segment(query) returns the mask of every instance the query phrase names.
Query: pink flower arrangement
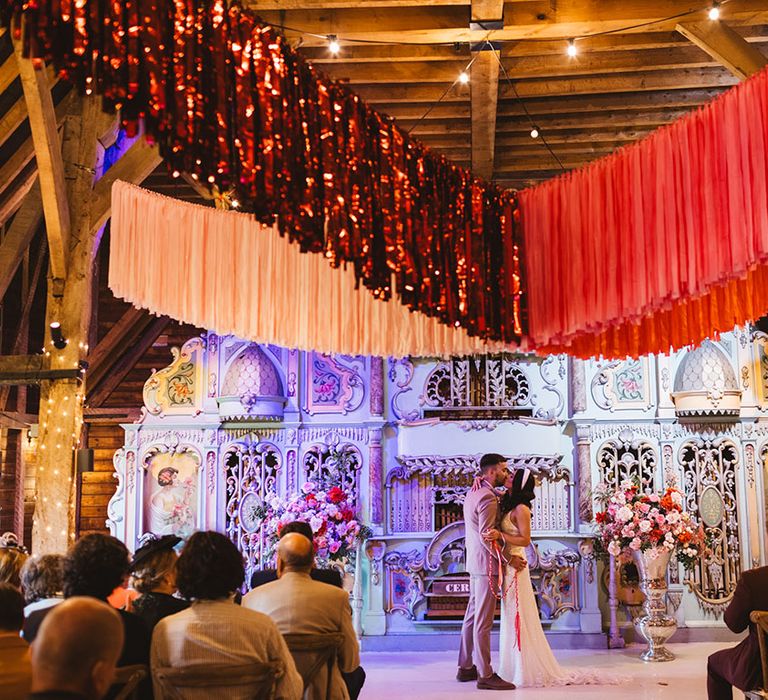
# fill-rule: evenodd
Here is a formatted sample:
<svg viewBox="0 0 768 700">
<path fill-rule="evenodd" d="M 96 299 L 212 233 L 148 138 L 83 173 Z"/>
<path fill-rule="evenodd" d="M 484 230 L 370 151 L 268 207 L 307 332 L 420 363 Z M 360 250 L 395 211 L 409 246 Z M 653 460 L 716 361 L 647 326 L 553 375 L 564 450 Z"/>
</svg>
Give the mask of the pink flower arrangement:
<svg viewBox="0 0 768 700">
<path fill-rule="evenodd" d="M 675 488 L 668 488 L 663 495 L 643 493 L 637 484 L 625 480 L 613 494 L 604 487 L 597 491 L 597 498 L 603 508 L 595 516 L 598 528 L 598 547 L 611 555 L 627 558 L 631 556 L 632 551 L 664 548 L 671 551 L 677 548 L 676 558 L 687 569 L 691 569 L 706 550 L 706 539 L 703 529 L 683 508 L 683 494 Z"/>
<path fill-rule="evenodd" d="M 332 486 L 326 490 L 311 482 L 306 482 L 300 492 L 286 499 L 275 497 L 265 505 L 262 525 L 268 548 L 267 556 L 273 556 L 282 526 L 289 522 L 300 521 L 309 523 L 313 531 L 316 556 L 320 562 L 345 559 L 354 551 L 357 541 L 362 540 L 370 534 L 368 528 L 360 523 L 356 515 L 350 498 L 347 493 L 337 486 Z"/>
</svg>

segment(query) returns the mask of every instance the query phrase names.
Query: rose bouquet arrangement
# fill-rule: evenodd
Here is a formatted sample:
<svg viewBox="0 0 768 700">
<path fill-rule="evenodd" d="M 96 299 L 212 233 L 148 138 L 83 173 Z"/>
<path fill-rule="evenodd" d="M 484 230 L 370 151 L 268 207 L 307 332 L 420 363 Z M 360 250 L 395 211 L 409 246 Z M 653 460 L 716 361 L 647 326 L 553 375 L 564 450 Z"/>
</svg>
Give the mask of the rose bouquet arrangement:
<svg viewBox="0 0 768 700">
<path fill-rule="evenodd" d="M 357 542 L 366 539 L 371 533 L 370 529 L 360 523 L 356 515 L 352 501 L 348 494 L 338 486 L 332 486 L 327 489 L 313 482 L 306 482 L 299 493 L 285 499 L 274 497 L 263 508 L 262 530 L 268 546 L 267 556 L 273 556 L 283 525 L 292 521 L 303 521 L 309 523 L 313 531 L 316 556 L 321 563 L 331 560 L 343 560 L 349 558 L 351 553 L 355 551 Z"/>
<path fill-rule="evenodd" d="M 599 537 L 596 543 L 598 549 L 615 556 L 630 557 L 632 551 L 664 548 L 669 551 L 676 550 L 677 559 L 686 569 L 690 569 L 705 552 L 707 544 L 703 528 L 683 508 L 683 494 L 675 488 L 669 488 L 662 494 L 642 492 L 637 483 L 625 481 L 613 493 L 606 486 L 598 487 L 595 495 L 602 509 L 595 514 Z"/>
</svg>

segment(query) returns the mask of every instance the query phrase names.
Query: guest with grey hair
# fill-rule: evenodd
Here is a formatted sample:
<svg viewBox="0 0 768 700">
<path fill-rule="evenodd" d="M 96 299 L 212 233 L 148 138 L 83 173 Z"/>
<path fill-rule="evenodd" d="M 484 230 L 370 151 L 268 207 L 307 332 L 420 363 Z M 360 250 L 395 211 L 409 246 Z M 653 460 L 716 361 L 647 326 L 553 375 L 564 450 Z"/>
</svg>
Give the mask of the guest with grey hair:
<svg viewBox="0 0 768 700">
<path fill-rule="evenodd" d="M 63 599 L 63 581 L 64 559 L 63 555 L 56 554 L 34 555 L 26 561 L 21 570 L 21 583 L 26 605 L 24 609 L 25 617 L 36 610 L 47 608 L 60 603 Z"/>
</svg>

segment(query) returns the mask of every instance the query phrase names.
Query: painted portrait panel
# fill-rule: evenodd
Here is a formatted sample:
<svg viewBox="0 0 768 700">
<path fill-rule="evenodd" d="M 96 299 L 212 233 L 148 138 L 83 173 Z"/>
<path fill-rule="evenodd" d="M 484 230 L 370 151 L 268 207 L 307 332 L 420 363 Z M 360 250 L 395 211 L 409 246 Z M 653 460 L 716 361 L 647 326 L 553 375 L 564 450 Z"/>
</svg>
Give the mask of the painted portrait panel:
<svg viewBox="0 0 768 700">
<path fill-rule="evenodd" d="M 179 453 L 157 453 L 148 460 L 147 465 L 145 488 L 144 513 L 145 532 L 151 532 L 157 535 L 171 534 L 186 538 L 195 530 L 197 518 L 197 500 L 199 459 L 193 452 L 181 452 Z"/>
</svg>

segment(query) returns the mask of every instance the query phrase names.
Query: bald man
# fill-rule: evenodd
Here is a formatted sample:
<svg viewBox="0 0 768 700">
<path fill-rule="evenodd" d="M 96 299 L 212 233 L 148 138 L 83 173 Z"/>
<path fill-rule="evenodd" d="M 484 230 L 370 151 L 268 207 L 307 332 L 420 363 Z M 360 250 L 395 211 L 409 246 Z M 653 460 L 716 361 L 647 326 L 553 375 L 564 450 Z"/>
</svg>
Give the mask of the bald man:
<svg viewBox="0 0 768 700">
<path fill-rule="evenodd" d="M 123 625 L 117 612 L 104 602 L 90 597 L 72 597 L 54 607 L 44 619 L 32 648 L 32 694 L 28 697 L 40 700 L 46 699 L 99 700 L 105 696 L 114 680 L 116 665 L 122 649 L 124 638 Z"/>
<path fill-rule="evenodd" d="M 350 673 L 360 666 L 358 642 L 353 628 L 348 594 L 342 589 L 310 579 L 310 574 L 314 561 L 313 543 L 300 533 L 289 533 L 279 541 L 277 566 L 278 580 L 256 588 L 244 597 L 242 605 L 270 616 L 282 634 L 311 634 L 316 635 L 342 633 L 343 642 L 338 655 L 338 663 L 332 672 L 329 700 L 348 700 L 350 696 L 341 672 Z M 324 698 L 327 684 L 327 670 L 324 666 L 320 671 L 310 687 L 306 689 L 305 698 Z M 310 669 L 315 657 L 310 651 L 293 654 L 299 671 Z"/>
</svg>

